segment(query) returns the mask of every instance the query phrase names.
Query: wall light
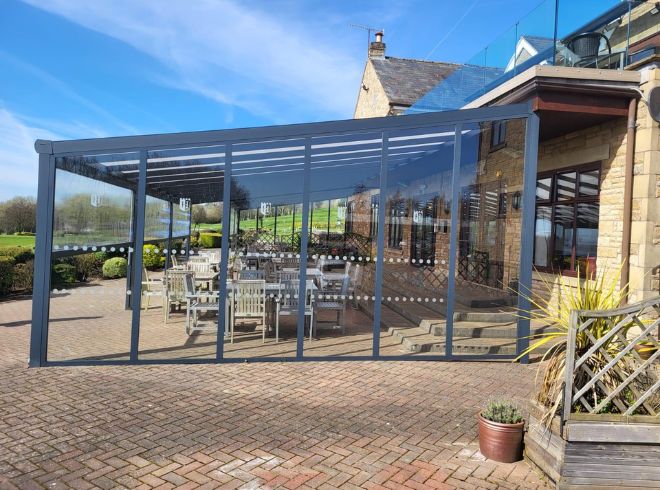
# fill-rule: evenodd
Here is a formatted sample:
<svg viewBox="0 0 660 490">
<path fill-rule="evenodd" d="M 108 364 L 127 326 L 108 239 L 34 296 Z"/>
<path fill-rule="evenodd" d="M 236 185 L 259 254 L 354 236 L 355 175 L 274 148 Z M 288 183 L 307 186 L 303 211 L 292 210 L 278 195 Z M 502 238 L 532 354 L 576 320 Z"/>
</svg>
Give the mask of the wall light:
<svg viewBox="0 0 660 490">
<path fill-rule="evenodd" d="M 513 193 L 512 198 L 512 208 L 515 210 L 519 210 L 521 206 L 521 191 L 517 191 Z"/>
</svg>

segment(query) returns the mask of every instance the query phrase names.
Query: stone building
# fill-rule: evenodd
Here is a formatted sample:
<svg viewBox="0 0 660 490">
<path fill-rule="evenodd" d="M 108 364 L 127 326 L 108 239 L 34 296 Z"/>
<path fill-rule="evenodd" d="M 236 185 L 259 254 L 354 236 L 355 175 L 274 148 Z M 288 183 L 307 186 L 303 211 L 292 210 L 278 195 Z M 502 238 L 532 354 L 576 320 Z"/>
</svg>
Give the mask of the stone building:
<svg viewBox="0 0 660 490">
<path fill-rule="evenodd" d="M 471 108 L 525 102 L 532 104 L 540 118 L 534 264 L 535 285 L 558 283 L 557 270 L 573 285 L 593 272 L 622 270 L 622 283 L 630 282 L 629 301 L 637 301 L 660 293 L 660 128 L 649 112 L 648 97 L 652 88 L 660 86 L 659 27 L 658 12 L 650 2 L 639 6 L 596 32 L 607 39 L 607 55 L 596 55 L 597 68 L 574 62 L 569 67 L 534 61 L 534 52 L 525 54 L 526 67 L 460 107 Z M 482 126 L 476 175 L 461 180 L 459 214 L 457 277 L 502 289 L 515 287 L 520 229 L 520 209 L 525 127 L 516 120 Z M 385 57 L 382 36 L 377 37 L 367 59 L 355 110 L 355 118 L 397 115 L 427 93 L 456 90 L 450 87 L 452 78 L 473 67 Z M 438 184 L 433 202 L 422 202 L 411 195 L 405 201 L 388 194 L 386 213 L 386 237 L 391 236 L 393 227 L 401 237 L 399 244 L 386 240 L 386 257 L 419 258 L 411 246 L 420 230 L 414 219 L 416 209 L 426 207 L 422 220 L 431 236 L 426 238 L 436 270 L 447 260 L 449 211 L 445 203 L 447 189 Z M 536 39 L 535 48 L 541 51 L 554 43 Z M 427 88 L 434 76 L 440 79 L 432 90 Z M 626 57 L 625 68 L 617 61 Z"/>
</svg>

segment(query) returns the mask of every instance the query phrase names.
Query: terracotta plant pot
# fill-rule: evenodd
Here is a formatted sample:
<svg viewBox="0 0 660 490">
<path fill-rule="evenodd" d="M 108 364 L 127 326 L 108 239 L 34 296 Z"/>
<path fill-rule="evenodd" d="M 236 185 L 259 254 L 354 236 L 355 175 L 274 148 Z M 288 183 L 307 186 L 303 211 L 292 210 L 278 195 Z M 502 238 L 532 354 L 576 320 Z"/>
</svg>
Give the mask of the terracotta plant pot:
<svg viewBox="0 0 660 490">
<path fill-rule="evenodd" d="M 654 346 L 649 344 L 640 344 L 635 344 L 634 348 L 643 360 L 647 360 L 654 354 L 657 349 L 658 348 Z"/>
<path fill-rule="evenodd" d="M 506 463 L 511 463 L 522 459 L 522 449 L 524 421 L 516 424 L 506 424 L 494 422 L 486 419 L 479 414 L 478 419 L 480 453 L 487 458 L 496 461 Z"/>
</svg>

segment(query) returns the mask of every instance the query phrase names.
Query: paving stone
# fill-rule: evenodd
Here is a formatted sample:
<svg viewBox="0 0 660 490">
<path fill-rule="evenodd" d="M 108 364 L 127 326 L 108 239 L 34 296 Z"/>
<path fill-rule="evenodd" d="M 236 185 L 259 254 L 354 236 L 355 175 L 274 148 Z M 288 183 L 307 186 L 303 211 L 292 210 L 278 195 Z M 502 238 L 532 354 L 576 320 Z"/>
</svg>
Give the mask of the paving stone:
<svg viewBox="0 0 660 490">
<path fill-rule="evenodd" d="M 0 301 L 0 489 L 63 488 L 272 488 L 303 489 L 365 488 L 369 489 L 550 488 L 525 462 L 505 465 L 485 460 L 479 453 L 474 415 L 483 401 L 494 396 L 507 396 L 524 404 L 533 389 L 535 367 L 509 363 L 377 362 L 331 362 L 69 367 L 27 369 L 29 337 L 30 300 Z M 103 303 L 87 313 L 86 333 L 106 331 L 113 323 L 123 323 L 123 311 L 112 317 L 113 311 Z M 62 318 L 81 316 L 78 310 L 57 307 L 55 312 Z M 75 349 L 85 348 L 82 336 Z M 192 338 L 193 346 L 203 338 Z"/>
</svg>

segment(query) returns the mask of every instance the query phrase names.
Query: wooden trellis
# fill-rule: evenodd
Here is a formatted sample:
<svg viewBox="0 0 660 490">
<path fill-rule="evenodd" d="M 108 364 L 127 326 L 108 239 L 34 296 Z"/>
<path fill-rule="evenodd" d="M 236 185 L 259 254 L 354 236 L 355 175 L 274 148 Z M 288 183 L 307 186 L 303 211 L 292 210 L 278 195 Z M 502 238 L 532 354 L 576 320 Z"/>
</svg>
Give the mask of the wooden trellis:
<svg viewBox="0 0 660 490">
<path fill-rule="evenodd" d="M 658 398 L 660 394 L 660 350 L 658 340 L 660 321 L 660 297 L 614 310 L 600 311 L 575 311 L 571 313 L 567 344 L 563 415 L 566 422 L 577 409 L 594 414 L 599 413 L 611 403 L 621 414 L 630 415 L 637 414 L 659 416 Z M 635 345 L 642 345 L 649 354 L 645 360 L 636 349 Z M 594 334 L 595 327 L 604 334 L 598 338 Z"/>
</svg>

